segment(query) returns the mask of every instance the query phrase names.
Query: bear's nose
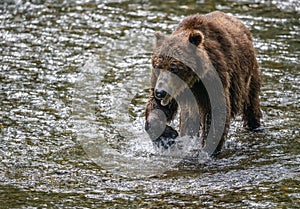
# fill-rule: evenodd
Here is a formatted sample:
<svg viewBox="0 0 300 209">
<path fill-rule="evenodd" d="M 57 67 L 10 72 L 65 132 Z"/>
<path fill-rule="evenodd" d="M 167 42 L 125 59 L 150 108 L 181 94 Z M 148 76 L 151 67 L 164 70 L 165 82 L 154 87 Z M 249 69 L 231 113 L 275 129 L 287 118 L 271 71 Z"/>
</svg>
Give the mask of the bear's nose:
<svg viewBox="0 0 300 209">
<path fill-rule="evenodd" d="M 167 94 L 167 92 L 162 89 L 156 89 L 155 92 L 155 96 L 156 98 L 161 100 L 161 99 L 165 98 L 165 97 Z"/>
</svg>

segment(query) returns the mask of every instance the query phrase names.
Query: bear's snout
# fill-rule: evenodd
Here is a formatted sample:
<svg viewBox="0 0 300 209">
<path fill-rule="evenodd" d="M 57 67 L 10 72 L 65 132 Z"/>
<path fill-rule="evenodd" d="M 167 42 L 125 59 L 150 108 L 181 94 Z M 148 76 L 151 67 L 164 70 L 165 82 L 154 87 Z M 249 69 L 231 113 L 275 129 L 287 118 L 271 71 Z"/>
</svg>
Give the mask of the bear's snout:
<svg viewBox="0 0 300 209">
<path fill-rule="evenodd" d="M 160 88 L 157 89 L 156 88 L 154 92 L 155 98 L 159 100 L 162 106 L 167 106 L 170 102 L 172 98 L 166 91 Z"/>
<path fill-rule="evenodd" d="M 167 93 L 167 92 L 162 89 L 155 89 L 155 97 L 160 100 L 164 99 L 166 97 Z"/>
</svg>

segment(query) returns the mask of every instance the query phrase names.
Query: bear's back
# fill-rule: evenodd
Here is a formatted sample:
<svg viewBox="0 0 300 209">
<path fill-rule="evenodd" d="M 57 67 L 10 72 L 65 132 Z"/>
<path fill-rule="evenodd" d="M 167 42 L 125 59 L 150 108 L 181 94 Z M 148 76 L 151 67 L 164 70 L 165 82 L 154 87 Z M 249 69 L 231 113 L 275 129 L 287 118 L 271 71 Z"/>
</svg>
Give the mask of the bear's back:
<svg viewBox="0 0 300 209">
<path fill-rule="evenodd" d="M 219 11 L 215 11 L 204 15 L 197 14 L 190 16 L 186 18 L 180 23 L 176 29 L 173 34 L 179 33 L 183 31 L 199 30 L 203 33 L 206 39 L 210 40 L 214 39 L 218 41 L 222 41 L 217 39 L 221 37 L 225 37 L 237 39 L 241 38 L 244 39 L 246 38 L 250 41 L 252 41 L 251 35 L 249 30 L 245 26 L 242 22 L 235 18 L 224 13 Z"/>
</svg>

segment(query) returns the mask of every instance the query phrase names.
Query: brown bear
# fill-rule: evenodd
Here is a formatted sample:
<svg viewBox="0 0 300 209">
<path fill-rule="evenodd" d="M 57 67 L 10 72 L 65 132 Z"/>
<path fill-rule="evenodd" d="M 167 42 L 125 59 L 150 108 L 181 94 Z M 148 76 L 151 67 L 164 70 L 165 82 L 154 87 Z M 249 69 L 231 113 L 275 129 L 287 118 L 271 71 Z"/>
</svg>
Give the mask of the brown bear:
<svg viewBox="0 0 300 209">
<path fill-rule="evenodd" d="M 255 130 L 260 127 L 261 114 L 259 97 L 261 85 L 261 78 L 250 32 L 241 21 L 222 12 L 216 11 L 205 15 L 196 14 L 185 18 L 171 35 L 165 35 L 159 32 L 155 34 L 156 39 L 152 57 L 152 67 L 150 97 L 146 107 L 146 121 L 145 128 L 155 144 L 166 148 L 176 142 L 175 138 L 179 135 L 201 136 L 204 148 L 210 131 L 212 140 L 217 143 L 210 154 L 214 155 L 220 152 L 229 128 L 230 120 L 238 114 L 242 113 L 244 125 L 251 130 Z M 180 116 L 179 133 L 173 128 L 169 124 L 174 118 L 179 108 Z M 219 140 L 213 139 L 219 136 Z M 222 133 L 217 136 L 218 131 Z M 220 123 L 223 119 L 224 124 Z"/>
</svg>

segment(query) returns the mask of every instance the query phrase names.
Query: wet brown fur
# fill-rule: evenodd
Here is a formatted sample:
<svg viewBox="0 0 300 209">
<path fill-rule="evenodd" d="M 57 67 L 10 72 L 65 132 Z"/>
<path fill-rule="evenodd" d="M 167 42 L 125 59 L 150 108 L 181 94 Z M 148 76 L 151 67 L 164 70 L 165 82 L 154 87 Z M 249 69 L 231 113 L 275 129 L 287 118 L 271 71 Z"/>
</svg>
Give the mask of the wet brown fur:
<svg viewBox="0 0 300 209">
<path fill-rule="evenodd" d="M 217 149 L 219 152 L 223 144 L 229 127 L 230 119 L 234 118 L 237 114 L 242 113 L 245 126 L 252 130 L 260 126 L 261 113 L 259 100 L 259 96 L 261 85 L 261 80 L 259 68 L 256 59 L 255 51 L 253 47 L 251 35 L 248 29 L 237 19 L 218 11 L 203 15 L 198 14 L 187 17 L 183 20 L 169 38 L 175 37 L 183 42 L 188 39 L 192 43 L 198 40 L 189 39 L 191 32 L 200 31 L 203 36 L 201 36 L 201 43 L 197 46 L 197 50 L 207 56 L 216 70 L 220 78 L 224 88 L 227 108 L 227 116 L 226 125 L 222 139 Z M 170 122 L 174 117 L 177 111 L 180 99 L 172 100 L 169 105 L 165 106 L 161 105 L 154 95 L 154 90 L 158 75 L 155 70 L 158 64 L 163 66 L 158 67 L 168 70 L 170 61 L 160 57 L 156 52 L 155 48 L 152 59 L 153 70 L 151 77 L 151 86 L 150 97 L 146 109 L 146 131 L 156 120 L 149 121 L 149 113 L 157 108 L 161 110 L 167 115 L 167 122 Z M 203 138 L 205 139 L 206 133 L 210 124 L 210 105 L 208 96 L 204 86 L 200 80 L 195 80 L 193 72 L 187 72 L 188 68 L 179 63 L 178 67 L 183 78 L 187 83 L 194 94 L 197 100 L 200 113 L 200 120 Z M 183 131 L 186 121 L 193 117 L 188 107 L 188 103 L 184 102 L 185 107 L 181 107 L 180 128 L 181 135 L 185 135 L 187 132 Z M 159 42 L 160 37 L 156 36 Z"/>
</svg>

